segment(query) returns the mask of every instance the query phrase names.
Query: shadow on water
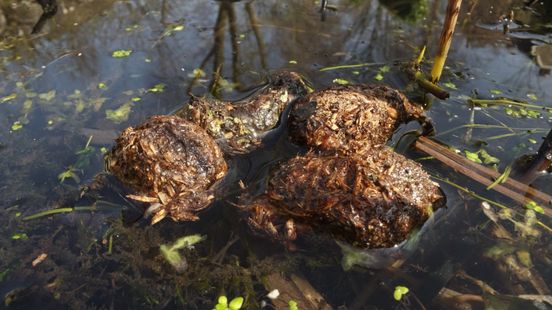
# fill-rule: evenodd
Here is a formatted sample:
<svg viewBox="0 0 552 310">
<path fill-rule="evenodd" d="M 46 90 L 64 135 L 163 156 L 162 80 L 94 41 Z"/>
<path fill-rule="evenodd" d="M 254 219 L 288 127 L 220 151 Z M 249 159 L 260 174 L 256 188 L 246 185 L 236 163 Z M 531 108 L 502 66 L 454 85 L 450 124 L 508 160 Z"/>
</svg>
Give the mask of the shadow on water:
<svg viewBox="0 0 552 310">
<path fill-rule="evenodd" d="M 368 259 L 386 260 L 369 251 L 350 253 L 363 261 L 344 272 L 342 249 L 326 236 L 304 238 L 293 252 L 249 232 L 242 215 L 232 206 L 240 192 L 237 181 L 242 178 L 262 189 L 262 181 L 274 163 L 300 151 L 274 134 L 266 142 L 271 146 L 248 156 L 237 156 L 231 160 L 237 168 L 233 190 L 202 213 L 199 222 L 177 223 L 166 220 L 152 227 L 140 217 L 143 207 L 126 199 L 127 191 L 109 176 L 91 180 L 103 170 L 103 156 L 113 144 L 113 138 L 124 128 L 138 124 L 150 115 L 171 113 L 186 103 L 190 95 L 208 95 L 233 101 L 249 94 L 271 72 L 284 69 L 301 72 L 317 90 L 343 80 L 353 83 L 383 82 L 405 91 L 410 98 L 423 97 L 400 67 L 427 44 L 429 56 L 435 53 L 446 1 L 333 1 L 317 3 L 310 1 L 128 1 L 100 0 L 10 1 L 0 3 L 0 196 L 0 295 L 6 308 L 167 308 L 210 309 L 219 295 L 245 296 L 247 308 L 260 308 L 270 287 L 265 277 L 276 274 L 294 275 L 303 279 L 333 307 L 346 309 L 447 307 L 456 305 L 497 306 L 500 302 L 523 303 L 519 295 L 550 295 L 551 232 L 534 223 L 549 225 L 551 220 L 474 184 L 414 150 L 405 150 L 405 156 L 420 161 L 442 186 L 447 195 L 448 206 L 421 234 L 414 249 L 381 270 L 367 266 Z M 488 164 L 503 172 L 519 157 L 536 154 L 551 125 L 552 80 L 545 63 L 550 57 L 550 2 L 496 1 L 465 1 L 442 81 L 452 97 L 445 101 L 434 99 L 428 114 L 435 121 L 436 139 L 482 159 L 482 150 L 498 160 Z M 160 254 L 159 247 L 191 234 L 207 235 L 207 239 L 179 253 L 187 260 L 187 269 L 179 274 Z M 469 106 L 468 97 L 485 99 L 508 98 L 529 104 L 519 106 Z M 533 185 L 541 191 L 551 193 L 550 174 L 539 174 Z M 67 212 L 25 221 L 23 217 L 62 206 Z M 505 34 L 499 21 L 513 10 L 515 26 Z M 410 292 L 397 302 L 393 297 L 395 286 L 407 286 Z M 393 142 L 414 126 L 410 123 L 397 131 Z M 279 290 L 289 294 L 295 284 L 286 282 Z M 491 200 L 490 206 L 473 197 L 473 193 Z M 306 297 L 294 296 L 308 309 Z M 353 66 L 345 68 L 327 68 L 344 64 Z"/>
</svg>

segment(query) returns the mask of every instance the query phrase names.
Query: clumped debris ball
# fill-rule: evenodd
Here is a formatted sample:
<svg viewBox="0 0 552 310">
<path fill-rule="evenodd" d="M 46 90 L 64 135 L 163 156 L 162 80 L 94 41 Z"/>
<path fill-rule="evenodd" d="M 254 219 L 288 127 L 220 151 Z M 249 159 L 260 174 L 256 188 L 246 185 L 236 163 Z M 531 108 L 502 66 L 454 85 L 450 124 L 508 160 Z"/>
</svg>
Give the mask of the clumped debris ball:
<svg viewBox="0 0 552 310">
<path fill-rule="evenodd" d="M 234 102 L 221 101 L 213 98 L 199 97 L 193 97 L 186 106 L 178 110 L 175 114 L 197 124 L 209 133 L 227 153 L 245 153 L 253 150 L 261 145 L 262 139 L 266 133 L 276 127 L 284 110 L 296 99 L 307 94 L 307 87 L 302 77 L 294 72 L 281 72 L 269 77 L 269 82 L 254 95 L 245 100 Z"/>
<path fill-rule="evenodd" d="M 124 130 L 116 140 L 116 144 L 107 158 L 107 169 L 126 185 L 132 188 L 137 193 L 128 197 L 139 201 L 152 203 L 153 224 L 167 216 L 177 221 L 198 219 L 196 212 L 205 208 L 214 199 L 212 185 L 224 176 L 228 168 L 221 150 L 210 135 L 203 129 L 192 123 L 176 116 L 153 116 L 137 127 L 130 127 Z"/>
<path fill-rule="evenodd" d="M 322 151 L 336 151 L 342 154 L 359 153 L 365 153 L 386 143 L 400 124 L 415 119 L 426 122 L 422 109 L 409 101 L 402 93 L 389 87 L 381 85 L 351 85 L 349 86 L 334 86 L 308 95 L 298 100 L 292 109 L 290 115 L 290 136 L 294 142 L 307 145 Z"/>
<path fill-rule="evenodd" d="M 287 241 L 296 239 L 298 227 L 307 225 L 315 231 L 328 231 L 336 238 L 360 247 L 372 248 L 391 247 L 405 240 L 411 231 L 421 226 L 428 218 L 434 210 L 444 205 L 444 197 L 438 185 L 430 180 L 429 176 L 418 163 L 408 159 L 386 147 L 380 149 L 367 157 L 356 155 L 349 156 L 308 154 L 290 159 L 273 172 L 265 193 L 240 206 L 249 213 L 248 224 L 255 231 L 260 231 L 276 240 Z"/>
</svg>

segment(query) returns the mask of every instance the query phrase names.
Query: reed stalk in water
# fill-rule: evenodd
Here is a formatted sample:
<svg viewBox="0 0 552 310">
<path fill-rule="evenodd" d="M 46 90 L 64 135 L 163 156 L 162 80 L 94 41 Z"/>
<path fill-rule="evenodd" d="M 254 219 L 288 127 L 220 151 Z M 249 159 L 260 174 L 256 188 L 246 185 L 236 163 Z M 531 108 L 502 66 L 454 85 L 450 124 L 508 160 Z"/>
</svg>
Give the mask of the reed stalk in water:
<svg viewBox="0 0 552 310">
<path fill-rule="evenodd" d="M 447 5 L 446 16 L 443 27 L 439 43 L 439 49 L 438 53 L 435 58 L 431 73 L 431 82 L 436 83 L 440 78 L 448 53 L 451 44 L 454 31 L 457 20 L 460 10 L 462 0 L 449 0 Z"/>
</svg>

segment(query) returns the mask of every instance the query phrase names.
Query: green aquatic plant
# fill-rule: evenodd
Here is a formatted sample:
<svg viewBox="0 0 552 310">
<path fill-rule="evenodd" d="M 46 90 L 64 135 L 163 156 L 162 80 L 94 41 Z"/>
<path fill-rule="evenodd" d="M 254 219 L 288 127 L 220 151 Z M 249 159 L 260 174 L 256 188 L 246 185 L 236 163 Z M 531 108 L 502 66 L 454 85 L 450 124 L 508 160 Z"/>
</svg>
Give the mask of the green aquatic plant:
<svg viewBox="0 0 552 310">
<path fill-rule="evenodd" d="M 465 156 L 466 154 L 466 158 L 476 163 L 489 165 L 498 164 L 501 160 L 491 155 L 483 149 L 480 149 L 480 150 L 476 152 L 472 152 L 467 150 L 464 150 Z"/>
<path fill-rule="evenodd" d="M 289 310 L 297 310 L 299 309 L 298 304 L 296 301 L 292 300 L 291 300 L 288 302 Z"/>
<path fill-rule="evenodd" d="M 228 303 L 228 301 L 227 297 L 223 295 L 218 298 L 217 303 L 214 308 L 214 310 L 238 310 L 242 307 L 244 302 L 244 298 L 242 297 L 236 297 L 233 299 Z"/>
<path fill-rule="evenodd" d="M 396 286 L 394 290 L 393 296 L 396 301 L 400 301 L 404 295 L 405 295 L 409 292 L 409 288 L 404 286 L 398 285 L 400 286 Z"/>
<path fill-rule="evenodd" d="M 164 258 L 179 272 L 181 272 L 187 269 L 187 263 L 186 258 L 180 255 L 179 250 L 185 248 L 192 248 L 196 243 L 200 242 L 206 238 L 198 234 L 194 234 L 196 235 L 191 235 L 182 237 L 178 239 L 172 244 L 166 244 L 160 245 L 160 251 Z"/>
<path fill-rule="evenodd" d="M 113 109 L 109 109 L 105 110 L 106 118 L 114 122 L 115 123 L 121 123 L 124 121 L 128 120 L 129 115 L 132 110 L 132 104 L 131 102 L 127 102 L 118 108 L 114 110 Z"/>
<path fill-rule="evenodd" d="M 132 52 L 132 50 L 116 50 L 112 52 L 112 57 L 115 58 L 124 58 L 130 56 Z"/>
</svg>

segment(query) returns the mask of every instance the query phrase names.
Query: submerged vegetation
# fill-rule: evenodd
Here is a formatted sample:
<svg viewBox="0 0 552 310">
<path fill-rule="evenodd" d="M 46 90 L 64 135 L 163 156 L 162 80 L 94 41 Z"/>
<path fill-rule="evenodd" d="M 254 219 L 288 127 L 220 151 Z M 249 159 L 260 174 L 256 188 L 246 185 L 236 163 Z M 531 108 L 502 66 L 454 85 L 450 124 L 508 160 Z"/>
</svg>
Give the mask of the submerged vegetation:
<svg viewBox="0 0 552 310">
<path fill-rule="evenodd" d="M 297 1 L 284 5 L 279 1 L 161 1 L 67 0 L 47 1 L 0 1 L 0 195 L 4 198 L 0 208 L 0 301 L 5 308 L 117 308 L 256 309 L 265 306 L 278 309 L 391 308 L 517 307 L 527 309 L 551 307 L 552 225 L 548 197 L 552 192 L 549 173 L 529 173 L 552 122 L 552 88 L 549 65 L 551 4 L 547 1 L 463 1 L 448 58 L 441 75 L 441 100 L 426 94 L 412 75 L 403 73 L 417 55 L 416 72 L 430 72 L 446 8 L 443 1 L 321 1 L 322 15 L 310 1 Z M 421 126 L 415 123 L 379 128 L 393 135 L 389 143 L 400 156 L 418 160 L 447 196 L 447 207 L 404 244 L 380 251 L 359 250 L 347 244 L 338 244 L 323 234 L 307 234 L 295 243 L 297 251 L 252 234 L 244 217 L 235 207 L 242 187 L 261 192 L 274 168 L 285 165 L 301 151 L 295 145 L 270 133 L 260 139 L 270 147 L 243 154 L 257 137 L 239 146 L 226 160 L 235 168 L 227 172 L 238 181 L 221 194 L 226 198 L 201 211 L 200 221 L 151 226 L 142 217 L 142 207 L 125 195 L 131 192 L 103 171 L 104 159 L 119 132 L 157 114 L 172 114 L 192 97 L 209 98 L 223 106 L 249 96 L 271 74 L 282 69 L 294 70 L 305 76 L 316 90 L 331 86 L 346 89 L 352 84 L 381 82 L 403 91 L 410 100 L 423 103 L 436 135 L 431 138 L 466 161 L 485 167 L 485 183 L 479 185 L 442 164 L 435 157 L 409 148 Z M 252 131 L 260 136 L 280 122 L 272 116 L 270 125 Z M 150 197 L 151 189 L 142 183 L 139 195 Z M 513 180 L 529 180 L 525 191 Z M 551 166 L 545 155 L 538 163 Z M 503 196 L 504 189 L 516 195 Z"/>
</svg>

